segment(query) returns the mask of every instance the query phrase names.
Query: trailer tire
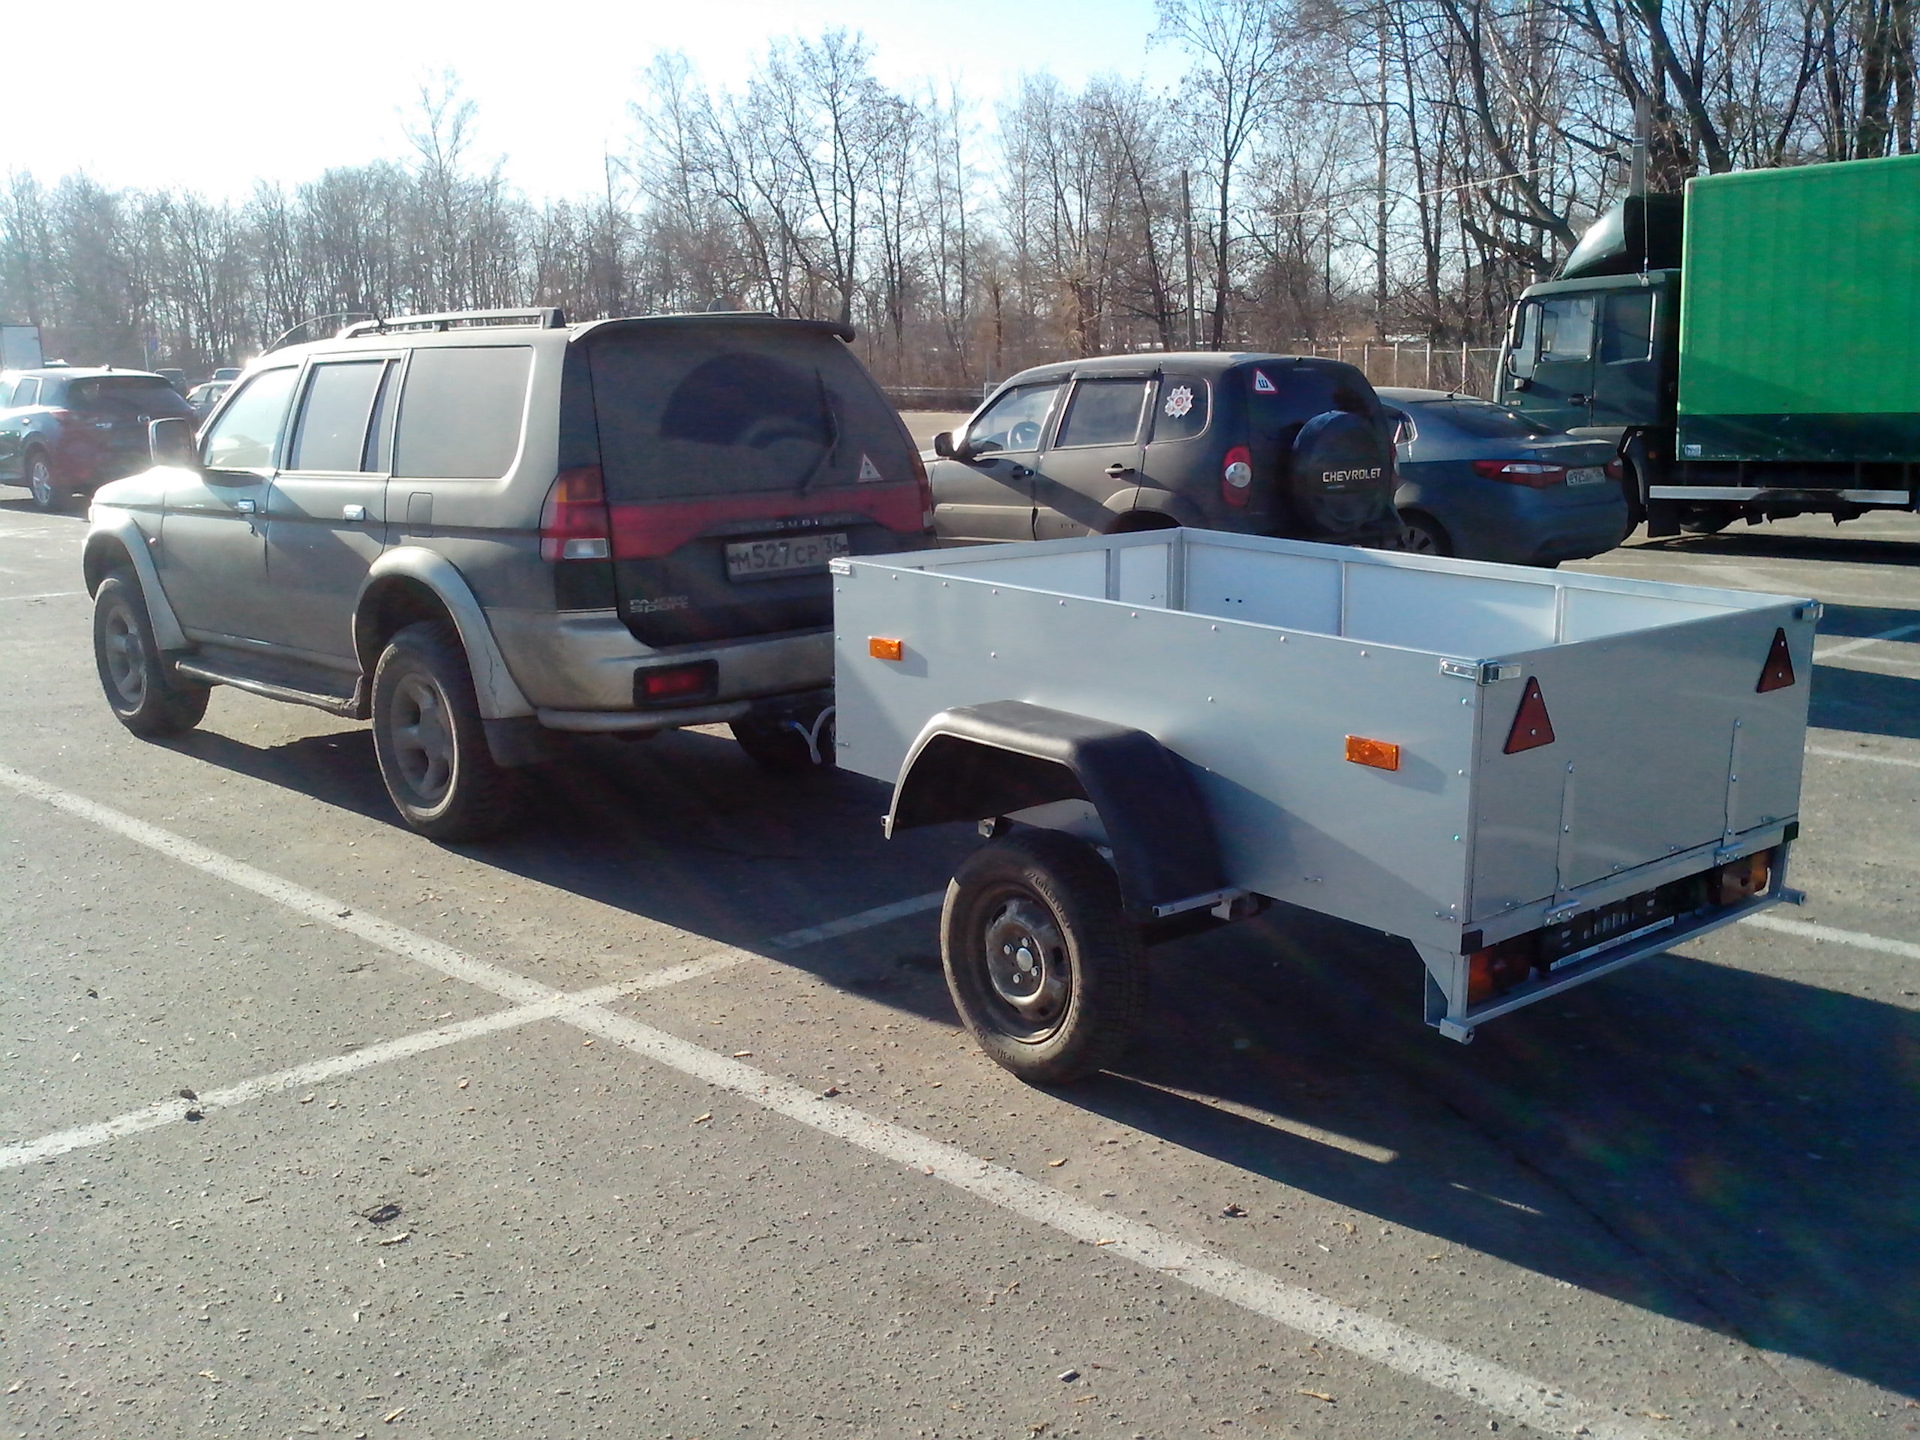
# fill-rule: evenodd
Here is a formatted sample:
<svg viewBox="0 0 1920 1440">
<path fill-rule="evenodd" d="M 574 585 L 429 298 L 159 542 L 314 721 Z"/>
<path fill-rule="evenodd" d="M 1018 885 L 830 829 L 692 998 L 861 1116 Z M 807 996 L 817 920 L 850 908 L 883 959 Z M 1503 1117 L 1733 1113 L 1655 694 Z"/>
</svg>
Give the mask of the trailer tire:
<svg viewBox="0 0 1920 1440">
<path fill-rule="evenodd" d="M 1144 952 L 1138 929 L 1126 918 L 1116 872 L 1085 843 L 1055 831 L 1025 831 L 992 841 L 967 859 L 949 885 L 942 916 L 942 961 L 949 989 L 963 1022 L 989 1057 L 1025 1082 L 1038 1085 L 1064 1084 L 1117 1062 L 1131 1040 L 1146 986 Z"/>
</svg>

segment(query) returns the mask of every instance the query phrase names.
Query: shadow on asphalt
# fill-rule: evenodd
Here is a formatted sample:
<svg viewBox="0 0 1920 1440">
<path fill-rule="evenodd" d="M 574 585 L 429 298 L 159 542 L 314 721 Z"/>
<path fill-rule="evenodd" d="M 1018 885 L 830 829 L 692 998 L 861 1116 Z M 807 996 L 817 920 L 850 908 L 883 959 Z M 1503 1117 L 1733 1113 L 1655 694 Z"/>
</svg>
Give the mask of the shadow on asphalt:
<svg viewBox="0 0 1920 1440">
<path fill-rule="evenodd" d="M 1412 1228 L 1643 1309 L 1719 1331 L 1914 1395 L 1920 1388 L 1920 1016 L 1906 1009 L 1677 955 L 1652 961 L 1495 1023 L 1469 1048 L 1442 1040 L 1419 1021 L 1420 970 L 1410 948 L 1376 933 L 1284 907 L 1258 920 L 1153 951 L 1154 994 L 1143 1039 L 1126 1066 L 1064 1092 L 1072 1102 L 1245 1172 L 1282 1181 L 1384 1224 Z M 747 949 L 946 1028 L 957 1024 L 939 972 L 932 914 L 831 944 L 769 953 L 765 937 L 940 887 L 976 839 L 959 826 L 881 838 L 882 787 L 840 772 L 768 777 L 721 735 L 683 732 L 636 744 L 587 739 L 535 774 L 526 828 L 467 853 L 501 870 Z M 394 824 L 364 730 L 260 749 L 205 730 L 175 743 L 181 752 Z M 1353 1138 L 1373 1159 L 1299 1133 L 1310 1128 Z M 1301 1236 L 1334 1248 L 1369 1240 L 1362 1232 Z M 1515 1166 L 1536 1183 L 1512 1194 Z"/>
<path fill-rule="evenodd" d="M 1920 566 L 1920 536 L 1915 541 L 1856 538 L 1842 525 L 1831 536 L 1790 534 L 1762 527 L 1730 529 L 1714 536 L 1688 536 L 1638 540 L 1626 549 L 1721 558 L 1781 559 L 1844 562 L 1862 565 Z"/>
<path fill-rule="evenodd" d="M 1814 666 L 1809 723 L 1815 727 L 1908 738 L 1920 738 L 1920 674 L 1904 674 L 1852 668 L 1838 663 Z M 1885 607 L 1827 604 L 1819 625 L 1819 635 L 1827 642 L 1879 635 L 1908 626 L 1920 627 L 1920 610 Z M 1891 648 L 1877 653 L 1896 656 L 1898 649 Z M 1909 653 L 1920 653 L 1920 647 L 1909 646 Z M 1906 639 L 1920 641 L 1920 633 Z"/>
</svg>

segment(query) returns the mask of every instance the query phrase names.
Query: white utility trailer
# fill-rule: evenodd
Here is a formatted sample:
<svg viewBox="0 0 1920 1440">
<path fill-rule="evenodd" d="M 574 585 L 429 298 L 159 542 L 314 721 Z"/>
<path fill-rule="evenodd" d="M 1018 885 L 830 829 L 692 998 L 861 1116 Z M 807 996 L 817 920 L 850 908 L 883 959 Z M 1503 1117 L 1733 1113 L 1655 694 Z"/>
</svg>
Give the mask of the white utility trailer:
<svg viewBox="0 0 1920 1440">
<path fill-rule="evenodd" d="M 1175 530 L 834 561 L 838 764 L 894 785 L 887 828 L 975 821 L 989 841 L 956 874 L 943 911 L 942 959 L 961 1016 L 991 1056 L 1028 1080 L 1061 1081 L 1116 1059 L 1142 1002 L 1142 944 L 1284 901 L 1407 938 L 1425 963 L 1427 1021 L 1462 1042 L 1483 1022 L 1781 902 L 1797 817 L 1817 605 L 1814 601 L 1198 531 Z"/>
</svg>

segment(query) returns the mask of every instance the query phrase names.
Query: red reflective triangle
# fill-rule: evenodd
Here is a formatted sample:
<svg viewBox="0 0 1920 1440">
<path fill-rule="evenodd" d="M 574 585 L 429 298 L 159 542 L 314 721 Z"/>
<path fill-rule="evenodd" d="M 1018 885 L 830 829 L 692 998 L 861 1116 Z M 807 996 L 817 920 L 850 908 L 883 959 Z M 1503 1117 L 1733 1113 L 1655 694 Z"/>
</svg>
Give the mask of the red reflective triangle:
<svg viewBox="0 0 1920 1440">
<path fill-rule="evenodd" d="M 1537 679 L 1529 676 L 1504 748 L 1504 753 L 1513 754 L 1554 743 L 1556 736 Z"/>
<path fill-rule="evenodd" d="M 1756 694 L 1794 686 L 1795 678 L 1788 643 L 1783 628 L 1777 628 L 1775 636 L 1761 675 L 1756 687 Z"/>
</svg>

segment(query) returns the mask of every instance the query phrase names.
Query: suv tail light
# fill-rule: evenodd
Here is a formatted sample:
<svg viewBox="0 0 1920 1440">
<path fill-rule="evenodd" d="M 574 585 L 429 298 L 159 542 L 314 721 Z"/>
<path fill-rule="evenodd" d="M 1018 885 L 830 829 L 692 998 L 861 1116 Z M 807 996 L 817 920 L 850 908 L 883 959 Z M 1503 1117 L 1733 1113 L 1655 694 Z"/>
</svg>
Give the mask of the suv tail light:
<svg viewBox="0 0 1920 1440">
<path fill-rule="evenodd" d="M 1471 462 L 1474 471 L 1482 477 L 1502 482 L 1543 489 L 1565 484 L 1568 467 L 1537 462 L 1489 460 L 1475 460 Z"/>
<path fill-rule="evenodd" d="M 918 449 L 910 449 L 912 469 L 921 506 L 923 528 L 931 529 L 935 522 L 933 497 L 926 467 Z"/>
<path fill-rule="evenodd" d="M 1226 504 L 1235 507 L 1245 507 L 1249 502 L 1252 476 L 1251 453 L 1247 446 L 1235 446 L 1227 451 L 1224 458 L 1221 480 L 1221 495 Z"/>
<path fill-rule="evenodd" d="M 560 470 L 547 496 L 541 516 L 541 555 L 544 560 L 605 560 L 611 558 L 611 522 L 605 498 L 602 473 L 597 465 Z"/>
</svg>

